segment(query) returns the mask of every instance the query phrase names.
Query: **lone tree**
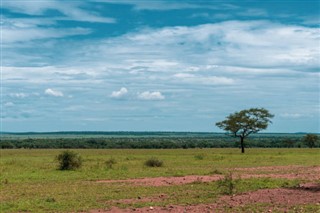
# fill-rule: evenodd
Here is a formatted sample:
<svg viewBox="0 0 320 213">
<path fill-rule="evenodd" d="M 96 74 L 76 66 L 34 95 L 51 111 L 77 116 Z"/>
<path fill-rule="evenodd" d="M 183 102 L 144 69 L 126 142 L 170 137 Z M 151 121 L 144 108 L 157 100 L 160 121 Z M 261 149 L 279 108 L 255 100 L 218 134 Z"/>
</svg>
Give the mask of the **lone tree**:
<svg viewBox="0 0 320 213">
<path fill-rule="evenodd" d="M 233 137 L 239 137 L 240 139 L 241 148 L 241 152 L 244 153 L 244 139 L 253 133 L 256 133 L 267 128 L 269 123 L 272 123 L 270 119 L 274 117 L 274 115 L 270 114 L 269 111 L 263 108 L 250 108 L 252 109 L 244 110 L 230 114 L 227 118 L 226 116 L 226 120 L 219 122 L 216 123 L 216 126 L 226 131 L 228 135 L 232 136 Z"/>
<path fill-rule="evenodd" d="M 316 146 L 319 139 L 319 137 L 315 134 L 308 134 L 304 136 L 303 139 L 304 143 L 310 148 L 312 148 Z"/>
</svg>

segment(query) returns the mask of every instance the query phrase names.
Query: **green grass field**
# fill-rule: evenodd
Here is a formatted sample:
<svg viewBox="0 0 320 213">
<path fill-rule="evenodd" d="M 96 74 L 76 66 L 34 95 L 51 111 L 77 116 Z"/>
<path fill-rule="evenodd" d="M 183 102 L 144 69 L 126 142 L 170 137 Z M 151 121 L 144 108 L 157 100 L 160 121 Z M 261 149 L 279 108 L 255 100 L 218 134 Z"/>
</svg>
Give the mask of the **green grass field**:
<svg viewBox="0 0 320 213">
<path fill-rule="evenodd" d="M 218 172 L 223 174 L 235 168 L 246 167 L 279 166 L 295 165 L 306 166 L 320 166 L 320 149 L 247 149 L 245 154 L 241 154 L 239 149 L 189 149 L 167 150 L 73 150 L 80 153 L 83 158 L 83 165 L 80 170 L 70 171 L 61 171 L 57 169 L 58 164 L 55 158 L 62 150 L 31 150 L 21 149 L 19 150 L 1 150 L 0 167 L 1 183 L 0 187 L 1 191 L 1 212 L 67 212 L 88 211 L 92 209 L 105 209 L 111 206 L 125 207 L 158 206 L 173 204 L 179 204 L 184 205 L 188 204 L 211 203 L 223 194 L 219 188 L 216 182 L 204 183 L 198 183 L 168 186 L 139 186 L 131 184 L 107 183 L 99 183 L 95 180 L 127 179 L 149 177 L 199 175 L 210 175 Z M 294 180 L 262 178 L 241 179 L 237 185 L 237 193 L 264 188 L 272 188 L 293 186 L 305 180 Z M 122 199 L 135 199 L 139 197 L 155 197 L 165 193 L 167 198 L 160 201 L 139 202 L 131 204 L 113 202 Z M 164 162 L 164 166 L 157 168 L 145 167 L 144 162 L 151 157 L 156 157 Z M 116 163 L 111 169 L 106 165 L 106 161 L 111 158 L 115 159 Z M 309 206 L 310 210 L 317 206 Z"/>
</svg>

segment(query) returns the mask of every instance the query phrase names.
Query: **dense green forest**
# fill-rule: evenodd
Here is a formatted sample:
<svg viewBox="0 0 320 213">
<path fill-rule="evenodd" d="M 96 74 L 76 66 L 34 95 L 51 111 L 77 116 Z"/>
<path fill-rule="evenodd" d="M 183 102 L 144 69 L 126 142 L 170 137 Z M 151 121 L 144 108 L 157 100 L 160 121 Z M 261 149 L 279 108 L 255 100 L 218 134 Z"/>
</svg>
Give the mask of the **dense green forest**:
<svg viewBox="0 0 320 213">
<path fill-rule="evenodd" d="M 0 148 L 21 148 L 44 149 L 69 148 L 100 149 L 104 148 L 109 149 L 118 149 L 122 148 L 135 149 L 155 149 L 196 148 L 224 148 L 239 147 L 239 139 L 235 138 L 219 133 L 205 133 L 183 132 L 57 132 L 53 133 L 2 133 L 0 143 Z M 302 147 L 307 147 L 303 140 L 305 134 L 301 133 L 293 134 L 271 134 L 261 133 L 259 134 L 255 134 L 246 139 L 245 144 L 247 148 L 253 147 L 270 148 L 288 148 L 293 147 L 297 148 Z M 319 143 L 315 146 L 319 148 Z"/>
</svg>

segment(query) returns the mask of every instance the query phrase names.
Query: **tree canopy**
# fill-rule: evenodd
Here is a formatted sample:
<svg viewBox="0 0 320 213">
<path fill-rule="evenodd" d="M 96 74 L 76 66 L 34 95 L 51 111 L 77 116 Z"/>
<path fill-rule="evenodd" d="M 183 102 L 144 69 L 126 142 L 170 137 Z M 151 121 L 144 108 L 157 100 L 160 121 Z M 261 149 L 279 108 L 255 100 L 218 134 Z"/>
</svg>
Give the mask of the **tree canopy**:
<svg viewBox="0 0 320 213">
<path fill-rule="evenodd" d="M 315 134 L 308 134 L 304 136 L 303 140 L 307 146 L 311 148 L 316 147 L 317 143 L 319 139 L 319 137 Z"/>
<path fill-rule="evenodd" d="M 248 137 L 251 133 L 256 133 L 267 128 L 269 123 L 272 123 L 270 119 L 274 117 L 274 115 L 270 114 L 269 111 L 263 108 L 251 108 L 246 110 L 241 110 L 240 112 L 236 112 L 227 116 L 225 120 L 215 123 L 217 124 L 215 125 L 224 130 L 231 136 L 240 138 L 240 142 L 242 150 L 242 153 L 244 153 L 244 138 Z"/>
</svg>

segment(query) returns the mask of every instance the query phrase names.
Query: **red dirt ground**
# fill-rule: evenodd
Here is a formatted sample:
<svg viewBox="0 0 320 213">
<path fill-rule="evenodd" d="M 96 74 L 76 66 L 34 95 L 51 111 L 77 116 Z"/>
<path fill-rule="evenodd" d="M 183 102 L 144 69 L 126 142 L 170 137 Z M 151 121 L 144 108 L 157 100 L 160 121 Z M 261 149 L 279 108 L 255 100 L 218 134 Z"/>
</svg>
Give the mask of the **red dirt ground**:
<svg viewBox="0 0 320 213">
<path fill-rule="evenodd" d="M 316 180 L 320 180 L 320 166 L 307 167 L 289 166 L 286 167 L 282 166 L 280 167 L 267 167 L 245 168 L 240 168 L 233 170 L 235 177 L 244 178 L 254 178 L 265 177 L 274 178 L 295 179 Z M 122 180 L 100 180 L 96 182 L 103 183 L 130 183 L 135 185 L 156 186 L 178 185 L 191 183 L 194 182 L 209 182 L 216 181 L 224 177 L 221 175 L 208 175 L 204 176 L 196 175 L 190 175 L 192 176 L 176 177 L 167 177 L 145 178 L 134 179 Z M 253 172 L 271 172 L 273 173 L 262 174 L 243 174 L 244 172 L 248 173 L 248 171 Z M 280 172 L 282 174 L 275 174 Z"/>
<path fill-rule="evenodd" d="M 265 212 L 270 212 L 275 211 L 286 212 L 288 208 L 301 204 L 315 204 L 319 206 L 319 213 L 320 211 L 320 184 L 318 183 L 311 182 L 292 189 L 264 189 L 252 192 L 245 193 L 232 196 L 223 196 L 216 202 L 212 204 L 204 204 L 184 206 L 174 205 L 163 207 L 148 207 L 132 209 L 133 208 L 123 209 L 113 207 L 108 210 L 93 210 L 89 212 L 95 213 L 99 212 L 108 213 L 137 212 L 141 213 L 150 212 L 164 213 L 165 212 L 179 213 L 220 212 L 237 212 L 236 208 L 240 208 L 246 205 L 257 203 L 261 203 L 265 204 Z M 281 166 L 279 167 L 267 167 L 245 168 L 240 168 L 232 170 L 237 176 L 242 178 L 259 177 L 281 178 L 292 179 L 302 179 L 312 181 L 320 181 L 320 166 L 307 167 L 295 166 Z M 192 175 L 194 176 L 176 177 L 165 177 L 149 178 L 122 180 L 103 180 L 97 181 L 103 183 L 125 183 L 141 185 L 150 185 L 155 186 L 172 185 L 192 183 L 196 181 L 209 182 L 218 180 L 224 176 L 222 175 L 200 176 Z M 159 195 L 159 197 L 141 198 L 112 201 L 112 204 L 144 202 L 155 201 L 160 201 L 166 198 L 166 195 Z M 255 173 L 264 173 L 262 174 L 253 174 Z M 275 174 L 279 172 L 280 174 Z"/>
</svg>

